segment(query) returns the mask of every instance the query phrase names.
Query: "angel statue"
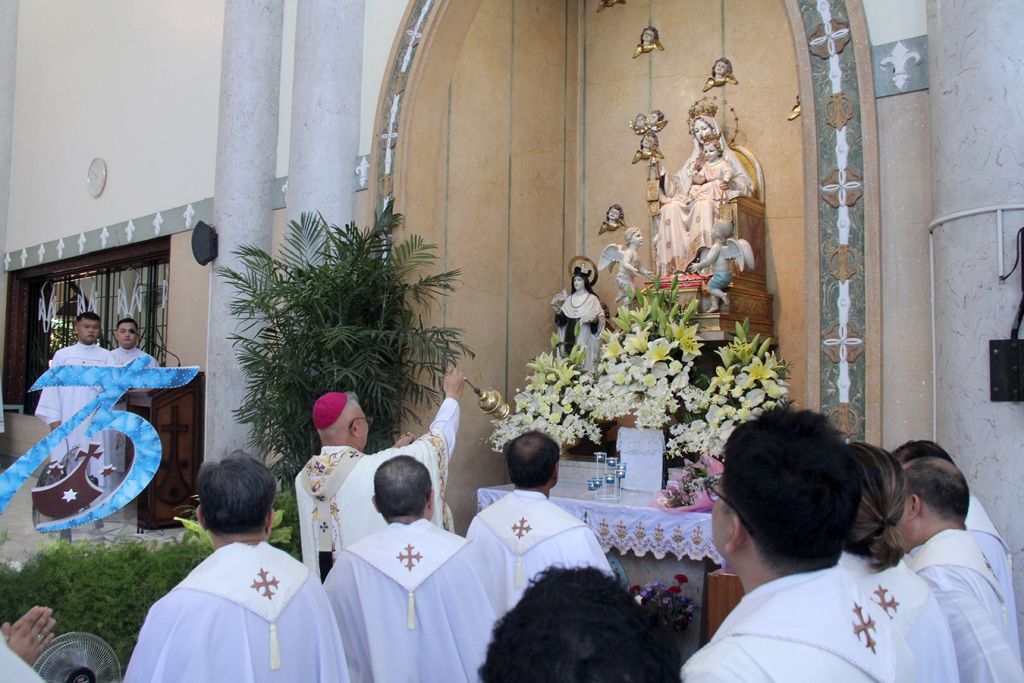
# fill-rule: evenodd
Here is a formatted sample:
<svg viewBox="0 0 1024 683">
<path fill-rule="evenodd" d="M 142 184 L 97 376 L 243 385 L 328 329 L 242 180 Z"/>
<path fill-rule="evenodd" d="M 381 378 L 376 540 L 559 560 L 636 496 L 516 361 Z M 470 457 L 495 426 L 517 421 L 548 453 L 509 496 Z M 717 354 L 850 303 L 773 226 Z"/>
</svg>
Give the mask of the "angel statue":
<svg viewBox="0 0 1024 683">
<path fill-rule="evenodd" d="M 706 286 L 713 303 L 703 312 L 710 313 L 719 311 L 720 305 L 729 306 L 729 295 L 723 290 L 731 284 L 734 276 L 730 261 L 735 261 L 741 271 L 755 266 L 753 251 L 750 245 L 746 240 L 733 237 L 734 231 L 733 223 L 729 219 L 721 218 L 715 224 L 714 232 L 716 240 L 701 260 L 691 265 L 688 270 L 696 273 L 710 266 L 713 273 Z"/>
<path fill-rule="evenodd" d="M 632 56 L 634 60 L 643 54 L 651 53 L 656 50 L 663 52 L 664 48 L 660 42 L 659 30 L 653 26 L 647 26 L 642 31 L 640 39 Z"/>
<path fill-rule="evenodd" d="M 658 137 L 653 131 L 649 130 L 641 137 L 640 147 L 636 152 L 631 163 L 635 164 L 642 160 L 649 161 L 653 159 L 659 160 L 664 158 L 659 147 L 660 145 Z"/>
<path fill-rule="evenodd" d="M 738 85 L 737 81 L 733 74 L 733 67 L 731 61 L 725 57 L 721 57 L 714 62 L 711 70 L 711 74 L 704 84 L 703 91 L 706 92 L 715 87 L 721 87 L 727 84 Z"/>
<path fill-rule="evenodd" d="M 713 228 L 721 205 L 740 196 L 750 196 L 753 191 L 753 182 L 742 163 L 728 144 L 715 118 L 718 110 L 716 103 L 703 99 L 689 109 L 689 128 L 693 146 L 691 155 L 679 172 L 669 175 L 659 168 L 660 194 L 660 216 L 656 240 L 657 268 L 661 276 L 684 270 L 702 246 L 710 246 L 714 241 Z"/>
<path fill-rule="evenodd" d="M 628 303 L 631 299 L 630 290 L 637 288 L 641 276 L 653 278 L 654 274 L 642 266 L 639 250 L 643 245 L 644 241 L 639 228 L 631 227 L 625 231 L 624 236 L 626 241 L 624 245 L 610 244 L 605 247 L 599 260 L 599 269 L 607 268 L 610 272 L 618 262 L 619 270 L 616 277 L 618 288 L 616 303 Z"/>
<path fill-rule="evenodd" d="M 583 365 L 585 371 L 593 371 L 600 354 L 601 336 L 605 326 L 606 315 L 605 308 L 592 289 L 598 278 L 598 270 L 591 259 L 578 255 L 569 262 L 570 278 L 572 290 L 571 294 L 563 290 L 552 299 L 551 304 L 555 311 L 555 323 L 559 343 L 557 351 L 559 355 L 568 355 L 576 345 L 585 349 Z"/>
<path fill-rule="evenodd" d="M 598 234 L 617 230 L 623 227 L 624 223 L 624 210 L 622 206 L 616 203 L 608 207 L 605 220 L 599 229 Z"/>
</svg>

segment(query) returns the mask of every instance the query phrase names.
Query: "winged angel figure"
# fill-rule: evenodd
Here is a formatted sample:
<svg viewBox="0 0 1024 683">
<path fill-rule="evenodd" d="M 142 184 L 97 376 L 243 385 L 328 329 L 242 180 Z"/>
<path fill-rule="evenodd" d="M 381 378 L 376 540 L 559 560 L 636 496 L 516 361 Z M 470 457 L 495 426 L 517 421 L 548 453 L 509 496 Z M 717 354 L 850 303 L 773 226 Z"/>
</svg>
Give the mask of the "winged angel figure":
<svg viewBox="0 0 1024 683">
<path fill-rule="evenodd" d="M 616 282 L 618 286 L 618 293 L 616 297 L 616 303 L 629 303 L 632 299 L 630 290 L 636 288 L 640 277 L 654 277 L 652 273 L 641 264 L 639 249 L 645 243 L 639 228 L 631 227 L 624 234 L 626 242 L 624 245 L 610 244 L 605 247 L 600 257 L 598 265 L 599 270 L 607 268 L 609 272 L 614 268 L 615 264 L 619 263 L 619 270 L 616 276 Z"/>
<path fill-rule="evenodd" d="M 715 240 L 702 259 L 689 266 L 688 271 L 696 273 L 711 265 L 712 275 L 707 284 L 707 290 L 712 299 L 712 305 L 704 312 L 711 313 L 719 311 L 721 305 L 729 306 L 729 296 L 724 290 L 729 286 L 733 278 L 733 271 L 730 261 L 735 261 L 741 271 L 755 266 L 753 251 L 747 240 L 734 238 L 734 228 L 731 221 L 721 219 L 716 222 L 714 230 Z"/>
</svg>

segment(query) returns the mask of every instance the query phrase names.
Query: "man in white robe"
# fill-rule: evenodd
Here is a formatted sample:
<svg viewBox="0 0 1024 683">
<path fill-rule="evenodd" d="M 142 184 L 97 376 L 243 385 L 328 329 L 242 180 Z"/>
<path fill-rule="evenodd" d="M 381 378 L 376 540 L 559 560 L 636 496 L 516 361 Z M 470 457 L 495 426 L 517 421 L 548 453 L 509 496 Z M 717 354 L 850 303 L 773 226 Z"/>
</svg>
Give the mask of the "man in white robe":
<svg viewBox="0 0 1024 683">
<path fill-rule="evenodd" d="M 118 346 L 111 351 L 114 360 L 114 364 L 123 366 L 140 357 L 149 358 L 149 367 L 158 367 L 157 361 L 138 347 L 139 339 L 139 325 L 133 318 L 127 317 L 119 320 L 114 335 Z"/>
<path fill-rule="evenodd" d="M 277 483 L 264 465 L 244 455 L 202 465 L 197 483 L 200 504 L 195 515 L 202 526 L 210 532 L 215 550 L 174 589 L 151 607 L 126 672 L 125 683 L 171 681 L 230 681 L 234 683 L 313 681 L 345 683 L 349 680 L 344 648 L 331 610 L 317 575 L 287 554 L 268 545 Z"/>
<path fill-rule="evenodd" d="M 1012 579 L 1012 555 L 1007 544 L 995 526 L 980 500 L 971 494 L 965 524 L 966 529 L 973 535 L 1000 585 L 1009 616 L 1009 630 L 1013 636 L 1011 644 L 1018 658 L 1021 658 L 1021 651 L 1015 595 Z M 926 440 L 907 441 L 894 451 L 894 455 L 904 464 L 912 460 L 923 457 L 937 457 L 955 465 L 951 455 L 943 448 L 934 442 Z"/>
<path fill-rule="evenodd" d="M 910 495 L 900 526 L 909 555 L 908 565 L 929 584 L 948 622 L 956 648 L 957 664 L 961 681 L 1024 681 L 1024 671 L 1011 643 L 1009 619 L 1001 588 L 971 533 L 963 528 L 969 502 L 968 486 L 963 475 L 951 462 L 935 457 L 923 457 L 911 460 L 904 465 Z"/>
<path fill-rule="evenodd" d="M 738 574 L 746 593 L 709 642 L 684 665 L 681 676 L 685 683 L 787 681 L 885 681 L 893 683 L 914 680 L 913 657 L 884 611 L 860 591 L 850 575 L 837 564 L 857 510 L 860 494 L 858 473 L 843 438 L 823 415 L 778 407 L 736 428 L 725 445 L 725 467 L 720 483 L 713 489 L 712 532 L 717 549 Z"/>
<path fill-rule="evenodd" d="M 375 470 L 373 501 L 388 525 L 384 529 L 343 548 L 324 585 L 338 621 L 348 659 L 350 677 L 353 682 L 402 683 L 444 681 L 448 683 L 476 681 L 478 668 L 483 664 L 495 617 L 492 599 L 481 578 L 483 568 L 477 547 L 463 538 L 443 530 L 430 522 L 434 498 L 428 468 L 410 456 L 396 456 Z"/>
<path fill-rule="evenodd" d="M 454 449 L 460 414 L 458 402 L 463 392 L 466 377 L 454 367 L 443 380 L 445 397 L 428 432 L 415 440 L 400 439 L 395 447 L 371 455 L 363 453 L 369 432 L 369 422 L 355 395 L 333 392 L 320 397 L 314 405 L 313 419 L 323 446 L 321 453 L 311 458 L 295 479 L 303 559 L 308 568 L 325 578 L 337 555 L 338 551 L 386 527 L 384 520 L 374 507 L 372 501 L 374 473 L 382 463 L 400 454 L 411 456 L 426 466 L 430 473 L 433 491 L 432 523 L 451 531 L 454 526 L 446 498 L 449 461 Z"/>
<path fill-rule="evenodd" d="M 90 445 L 98 445 L 102 452 L 101 457 L 89 459 L 87 472 L 101 488 L 110 489 L 114 472 L 111 463 L 111 453 L 115 446 L 115 434 L 107 430 L 88 438 L 84 435 L 92 420 L 81 423 L 50 455 L 50 464 L 54 467 L 73 449 L 78 448 L 84 453 Z M 97 314 L 87 311 L 76 316 L 75 329 L 77 344 L 56 351 L 50 365 L 93 365 L 106 366 L 115 365 L 112 354 L 97 344 L 100 333 L 100 319 Z M 76 387 L 46 387 L 42 391 L 34 414 L 47 423 L 52 432 L 78 412 L 98 395 L 99 388 L 74 386 Z"/>
<path fill-rule="evenodd" d="M 480 546 L 487 568 L 486 575 L 491 582 L 500 614 L 515 606 L 530 581 L 541 572 L 553 566 L 568 568 L 593 567 L 611 575 L 610 566 L 594 532 L 580 520 L 548 500 L 550 491 L 557 483 L 560 448 L 550 437 L 539 432 L 528 432 L 513 440 L 506 450 L 506 465 L 515 490 L 477 515 L 469 527 L 467 538 Z"/>
</svg>

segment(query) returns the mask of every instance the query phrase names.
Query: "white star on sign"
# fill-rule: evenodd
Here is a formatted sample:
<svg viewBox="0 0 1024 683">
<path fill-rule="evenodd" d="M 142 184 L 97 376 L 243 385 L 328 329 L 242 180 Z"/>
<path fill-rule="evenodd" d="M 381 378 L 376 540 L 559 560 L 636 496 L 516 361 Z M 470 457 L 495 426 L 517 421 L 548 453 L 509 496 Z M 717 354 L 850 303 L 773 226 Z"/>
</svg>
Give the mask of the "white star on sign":
<svg viewBox="0 0 1024 683">
<path fill-rule="evenodd" d="M 69 489 L 63 493 L 62 498 L 65 502 L 70 502 L 76 500 L 78 495 L 74 489 Z"/>
</svg>

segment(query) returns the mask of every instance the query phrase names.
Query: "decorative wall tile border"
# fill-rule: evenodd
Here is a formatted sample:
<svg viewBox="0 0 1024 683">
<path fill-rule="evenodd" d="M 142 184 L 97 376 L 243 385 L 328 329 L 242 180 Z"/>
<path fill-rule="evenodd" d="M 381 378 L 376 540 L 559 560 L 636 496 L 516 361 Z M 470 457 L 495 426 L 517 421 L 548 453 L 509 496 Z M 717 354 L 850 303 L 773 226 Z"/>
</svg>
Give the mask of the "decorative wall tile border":
<svg viewBox="0 0 1024 683">
<path fill-rule="evenodd" d="M 928 49 L 927 34 L 871 47 L 873 73 L 874 73 L 875 96 L 879 98 L 923 90 L 927 90 L 929 86 Z"/>
</svg>

